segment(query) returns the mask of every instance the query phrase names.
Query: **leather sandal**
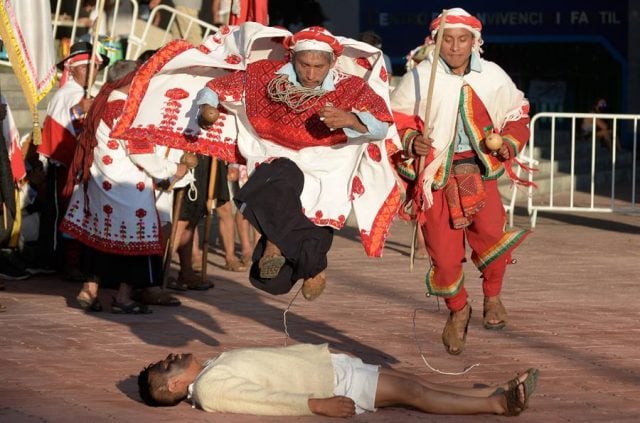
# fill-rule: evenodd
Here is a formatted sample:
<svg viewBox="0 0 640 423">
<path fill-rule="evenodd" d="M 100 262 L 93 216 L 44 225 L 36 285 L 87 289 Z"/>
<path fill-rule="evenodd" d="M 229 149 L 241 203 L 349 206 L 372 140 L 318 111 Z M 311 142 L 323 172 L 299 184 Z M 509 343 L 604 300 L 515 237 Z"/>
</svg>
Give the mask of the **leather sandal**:
<svg viewBox="0 0 640 423">
<path fill-rule="evenodd" d="M 201 276 L 196 275 L 195 273 L 189 274 L 184 274 L 180 273 L 177 283 L 184 287 L 188 290 L 205 291 L 209 289 L 214 288 L 215 284 L 207 280 L 202 280 Z"/>
<path fill-rule="evenodd" d="M 325 288 L 326 284 L 326 276 L 323 270 L 314 277 L 305 279 L 303 283 L 301 291 L 304 298 L 309 301 L 313 301 L 314 300 L 321 295 Z"/>
<path fill-rule="evenodd" d="M 114 314 L 150 314 L 153 312 L 147 305 L 139 303 L 134 301 L 130 303 L 126 304 L 117 302 L 114 298 L 111 307 L 111 312 Z"/>
<path fill-rule="evenodd" d="M 236 259 L 228 261 L 227 260 L 223 268 L 226 270 L 236 272 L 242 272 L 247 270 L 248 269 L 240 260 Z"/>
<path fill-rule="evenodd" d="M 159 290 L 154 290 L 144 289 L 139 292 L 137 292 L 132 295 L 132 299 L 146 305 L 173 306 L 180 306 L 181 302 L 179 299 L 165 291 Z"/>
<path fill-rule="evenodd" d="M 448 353 L 454 355 L 459 355 L 463 351 L 465 346 L 469 323 L 471 318 L 472 312 L 471 306 L 467 304 L 469 311 L 466 322 L 454 321 L 453 318 L 454 312 L 451 311 L 443 330 L 442 337 L 443 343 Z M 459 337 L 458 333 L 460 329 L 464 329 L 463 336 Z"/>
<path fill-rule="evenodd" d="M 80 308 L 87 312 L 99 312 L 103 310 L 103 308 L 100 302 L 97 297 L 92 297 L 88 292 L 83 290 L 79 294 L 76 299 Z M 83 293 L 87 296 L 82 295 Z"/>
<path fill-rule="evenodd" d="M 508 388 L 503 394 L 506 400 L 506 409 L 503 415 L 506 416 L 517 416 L 528 407 L 528 403 L 531 396 L 535 390 L 539 373 L 537 369 L 531 368 L 527 370 L 527 377 L 522 381 L 517 377 L 508 382 Z M 522 387 L 522 399 L 521 396 L 520 387 Z"/>
<path fill-rule="evenodd" d="M 490 330 L 501 330 L 506 326 L 508 318 L 507 317 L 507 313 L 500 299 L 496 302 L 489 302 L 486 296 L 484 300 L 483 315 L 483 325 L 485 329 Z"/>
<path fill-rule="evenodd" d="M 272 279 L 276 277 L 279 273 L 286 260 L 284 256 L 280 255 L 270 255 L 268 256 L 263 256 L 259 261 L 258 265 L 260 272 L 260 278 L 265 279 Z"/>
</svg>

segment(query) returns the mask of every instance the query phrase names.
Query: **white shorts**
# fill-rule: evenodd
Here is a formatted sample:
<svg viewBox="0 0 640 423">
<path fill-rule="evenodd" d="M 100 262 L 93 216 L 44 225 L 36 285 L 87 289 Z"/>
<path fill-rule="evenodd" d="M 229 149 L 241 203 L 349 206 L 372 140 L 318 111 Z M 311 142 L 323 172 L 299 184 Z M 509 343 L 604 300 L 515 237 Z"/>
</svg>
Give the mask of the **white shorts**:
<svg viewBox="0 0 640 423">
<path fill-rule="evenodd" d="M 355 403 L 356 409 L 356 413 L 360 414 L 366 411 L 376 411 L 375 404 L 375 397 L 377 388 L 379 372 L 379 366 L 364 363 L 360 358 L 349 356 L 345 354 L 333 354 L 332 352 L 331 356 L 334 369 L 334 395 L 339 396 L 345 396 L 351 398 Z"/>
</svg>

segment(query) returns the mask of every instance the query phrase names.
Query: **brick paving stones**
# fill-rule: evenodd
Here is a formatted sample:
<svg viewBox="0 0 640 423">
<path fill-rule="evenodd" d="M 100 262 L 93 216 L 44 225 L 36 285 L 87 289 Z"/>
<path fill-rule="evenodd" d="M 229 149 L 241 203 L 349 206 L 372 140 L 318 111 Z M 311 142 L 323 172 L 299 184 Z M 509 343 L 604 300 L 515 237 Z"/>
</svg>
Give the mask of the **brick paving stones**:
<svg viewBox="0 0 640 423">
<path fill-rule="evenodd" d="M 289 307 L 297 289 L 284 296 L 270 296 L 251 287 L 245 274 L 222 271 L 223 257 L 211 253 L 209 272 L 217 287 L 207 292 L 176 293 L 184 303 L 182 307 L 154 307 L 154 313 L 146 316 L 125 316 L 105 313 L 86 314 L 76 307 L 74 298 L 80 285 L 61 281 L 53 276 L 6 282 L 6 291 L 0 292 L 0 301 L 8 310 L 0 315 L 0 421 L 21 423 L 42 422 L 159 422 L 166 421 L 217 422 L 310 422 L 337 421 L 321 417 L 270 418 L 239 415 L 212 415 L 192 408 L 185 403 L 171 409 L 150 409 L 139 402 L 135 378 L 140 368 L 172 351 L 191 351 L 205 358 L 236 347 L 285 345 L 284 310 L 290 342 L 327 342 L 336 350 L 356 353 L 366 361 L 425 375 L 434 381 L 467 385 L 508 380 L 517 372 L 533 366 L 542 370 L 539 388 L 519 422 L 637 422 L 640 415 L 640 324 L 638 283 L 640 279 L 640 218 L 636 215 L 540 213 L 534 234 L 514 253 L 518 263 L 509 267 L 502 298 L 510 314 L 509 326 L 502 332 L 485 331 L 481 325 L 482 303 L 479 274 L 469 262 L 465 264 L 467 286 L 474 311 L 465 352 L 456 358 L 446 354 L 439 337 L 447 315 L 443 302 L 425 296 L 423 280 L 428 261 L 419 260 L 413 273 L 408 270 L 410 224 L 395 222 L 383 258 L 375 260 L 365 257 L 353 227 L 337 233 L 329 258 L 328 287 L 318 301 L 306 302 L 300 294 Z M 358 422 L 490 422 L 506 420 L 496 416 L 429 416 L 409 409 L 391 408 L 351 419 Z M 438 375 L 428 368 L 419 352 L 432 367 L 453 373 L 473 364 L 480 364 L 463 376 Z M 529 221 L 523 216 L 516 216 L 516 226 L 526 227 Z M 102 291 L 100 300 L 109 305 L 112 292 Z"/>
</svg>

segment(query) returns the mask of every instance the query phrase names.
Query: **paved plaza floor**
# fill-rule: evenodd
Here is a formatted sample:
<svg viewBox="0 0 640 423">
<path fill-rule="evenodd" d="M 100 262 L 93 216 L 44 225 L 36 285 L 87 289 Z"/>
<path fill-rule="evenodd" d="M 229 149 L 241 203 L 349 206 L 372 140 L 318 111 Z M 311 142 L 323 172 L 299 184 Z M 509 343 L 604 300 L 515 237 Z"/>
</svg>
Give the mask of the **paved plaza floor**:
<svg viewBox="0 0 640 423">
<path fill-rule="evenodd" d="M 455 357 L 446 354 L 439 338 L 448 313 L 442 301 L 425 297 L 424 276 L 429 262 L 419 259 L 413 272 L 409 270 L 410 225 L 399 221 L 394 224 L 382 259 L 366 258 L 353 227 L 337 233 L 329 258 L 328 285 L 324 295 L 309 303 L 294 291 L 284 296 L 271 296 L 250 286 L 246 274 L 222 270 L 223 258 L 215 251 L 210 256 L 209 274 L 217 287 L 207 292 L 174 293 L 184 302 L 181 307 L 155 307 L 151 316 L 117 315 L 108 312 L 88 314 L 76 307 L 75 296 L 80 286 L 51 276 L 6 282 L 6 290 L 0 292 L 0 302 L 8 309 L 0 315 L 0 422 L 321 422 L 338 420 L 321 417 L 268 418 L 242 415 L 214 415 L 193 409 L 186 402 L 170 409 L 153 409 L 139 401 L 135 377 L 141 368 L 173 351 L 190 351 L 205 359 L 235 347 L 274 346 L 303 342 L 328 343 L 334 350 L 355 353 L 366 361 L 427 376 L 431 381 L 464 385 L 502 382 L 530 367 L 540 368 L 541 378 L 529 409 L 513 422 L 640 422 L 640 216 L 612 214 L 540 214 L 535 231 L 514 254 L 518 264 L 509 266 L 502 298 L 510 314 L 509 326 L 499 333 L 482 329 L 482 298 L 479 274 L 470 262 L 465 264 L 466 284 L 474 311 L 464 354 Z M 433 416 L 402 408 L 389 408 L 350 419 L 357 422 L 485 422 L 513 420 L 496 416 Z M 443 372 L 458 372 L 471 364 L 480 364 L 462 376 L 438 374 L 428 368 L 424 361 Z M 529 227 L 526 216 L 516 216 L 516 226 Z M 108 306 L 113 291 L 102 291 L 100 298 Z M 285 335 L 283 314 L 293 299 L 286 316 L 288 342 Z"/>
</svg>

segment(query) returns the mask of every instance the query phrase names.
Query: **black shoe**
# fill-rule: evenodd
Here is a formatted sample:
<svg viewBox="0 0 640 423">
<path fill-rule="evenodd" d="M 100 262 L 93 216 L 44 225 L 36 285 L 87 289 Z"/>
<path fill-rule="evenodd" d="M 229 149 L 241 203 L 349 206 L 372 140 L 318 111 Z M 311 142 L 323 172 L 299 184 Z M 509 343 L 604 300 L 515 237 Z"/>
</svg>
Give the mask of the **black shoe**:
<svg viewBox="0 0 640 423">
<path fill-rule="evenodd" d="M 57 270 L 49 266 L 45 265 L 39 266 L 35 265 L 33 266 L 28 266 L 25 270 L 32 275 L 47 274 L 52 274 L 57 273 Z"/>
<path fill-rule="evenodd" d="M 15 260 L 8 254 L 2 253 L 4 254 L 0 254 L 0 278 L 7 280 L 21 280 L 28 279 L 31 275 Z"/>
</svg>

